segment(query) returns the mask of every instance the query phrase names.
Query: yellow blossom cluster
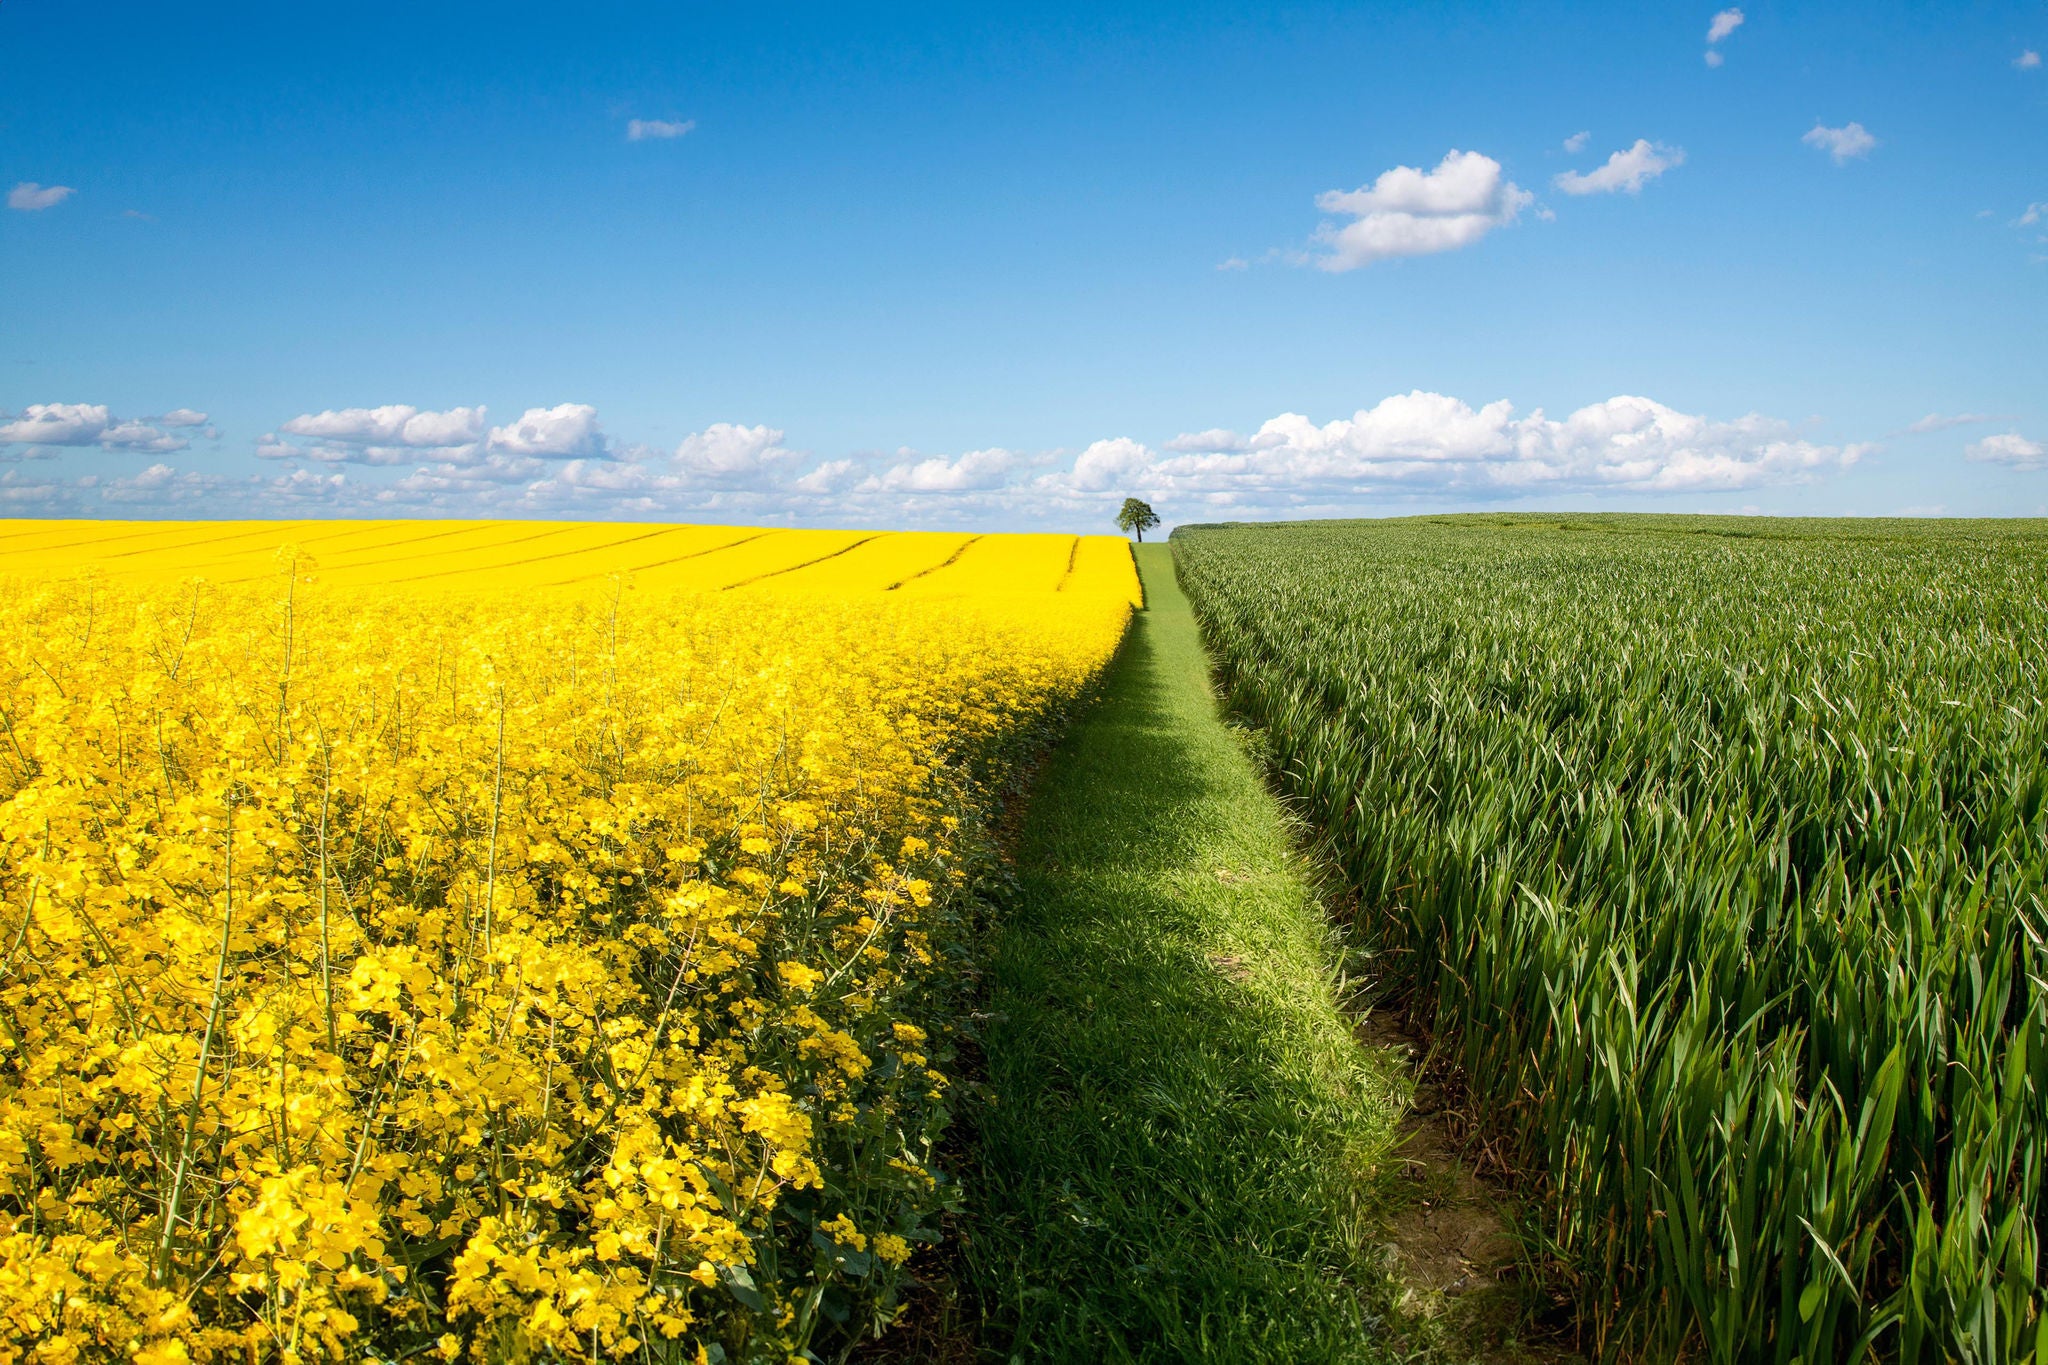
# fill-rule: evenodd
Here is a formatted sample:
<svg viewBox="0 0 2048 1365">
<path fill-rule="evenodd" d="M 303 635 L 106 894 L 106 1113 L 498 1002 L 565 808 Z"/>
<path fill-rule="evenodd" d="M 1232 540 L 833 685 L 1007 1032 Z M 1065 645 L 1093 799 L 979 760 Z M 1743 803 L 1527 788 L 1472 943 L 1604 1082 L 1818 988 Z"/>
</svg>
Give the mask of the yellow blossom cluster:
<svg viewBox="0 0 2048 1365">
<path fill-rule="evenodd" d="M 240 584 L 55 574 L 11 578 L 0 595 L 0 1365 L 86 1361 L 548 1360 L 755 1361 L 811 1358 L 888 1324 L 905 1262 L 955 1195 L 933 1152 L 947 1117 L 948 1004 L 993 792 L 1114 651 L 1130 611 L 1129 564 L 1097 548 L 1085 583 L 1068 568 L 1038 592 L 895 592 L 908 573 L 861 592 L 709 591 L 612 581 L 548 592 L 371 587 L 326 581 L 304 551 L 280 551 L 272 573 Z"/>
</svg>

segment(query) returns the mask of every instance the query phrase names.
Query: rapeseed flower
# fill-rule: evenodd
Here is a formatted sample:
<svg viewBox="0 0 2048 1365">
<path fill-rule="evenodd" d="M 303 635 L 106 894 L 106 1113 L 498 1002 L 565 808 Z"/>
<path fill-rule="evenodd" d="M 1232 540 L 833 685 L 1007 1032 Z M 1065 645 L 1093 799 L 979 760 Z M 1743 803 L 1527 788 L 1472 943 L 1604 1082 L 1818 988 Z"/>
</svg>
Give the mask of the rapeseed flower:
<svg viewBox="0 0 2048 1365">
<path fill-rule="evenodd" d="M 1122 577 L 1050 572 L 1037 595 L 978 590 L 957 536 L 925 549 L 954 557 L 914 592 L 774 589 L 773 577 L 723 593 L 606 584 L 527 593 L 328 583 L 299 551 L 247 585 L 43 575 L 10 581 L 0 606 L 0 1365 L 363 1358 L 522 1359 L 774 1360 L 888 1322 L 906 1261 L 957 1196 L 932 1154 L 946 1117 L 949 993 L 992 800 L 1024 746 L 1078 696 L 1118 644 L 1132 597 Z M 398 533 L 359 523 L 350 541 L 427 574 Z M 488 531 L 455 538 L 483 571 L 501 563 Z M 874 576 L 915 573 L 886 545 L 867 553 Z M 717 539 L 732 528 L 677 528 L 677 545 Z"/>
</svg>

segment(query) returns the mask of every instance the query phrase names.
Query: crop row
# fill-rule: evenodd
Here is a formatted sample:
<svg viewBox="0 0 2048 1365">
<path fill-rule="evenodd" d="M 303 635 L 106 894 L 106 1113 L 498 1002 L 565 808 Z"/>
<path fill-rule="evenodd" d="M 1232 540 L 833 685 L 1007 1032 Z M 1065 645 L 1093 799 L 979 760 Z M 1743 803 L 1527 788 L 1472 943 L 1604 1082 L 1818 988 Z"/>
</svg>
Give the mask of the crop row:
<svg viewBox="0 0 2048 1365">
<path fill-rule="evenodd" d="M 1113 651 L 1128 614 L 1129 558 L 1085 592 L 1003 600 L 608 590 L 599 596 L 433 595 L 335 588 L 288 554 L 266 582 L 246 587 L 14 579 L 0 603 L 0 1361 L 630 1358 L 738 1362 L 835 1349 L 891 1320 L 905 1263 L 957 1196 L 933 1152 L 950 1106 L 946 1058 L 967 887 L 980 867 L 990 795 L 1029 736 L 1056 717 Z"/>
<path fill-rule="evenodd" d="M 288 546 L 303 576 L 327 587 L 460 591 L 597 587 L 619 577 L 642 589 L 718 590 L 756 586 L 830 597 L 892 590 L 917 595 L 1025 595 L 1099 587 L 1117 594 L 1136 589 L 1128 550 L 1118 536 L 881 532 L 684 524 L 401 520 L 316 522 L 173 522 L 13 521 L 0 523 L 0 575 L 94 574 L 113 583 L 174 584 L 198 577 L 220 585 L 249 586 L 273 580 L 277 553 Z"/>
<path fill-rule="evenodd" d="M 1183 531 L 1173 544 L 1232 705 L 1263 729 L 1284 784 L 1321 828 L 1359 896 L 1357 931 L 1379 974 L 1459 1068 L 1472 1117 L 1528 1170 L 1544 1226 L 1539 1254 L 1575 1300 L 1587 1343 L 1601 1353 L 1730 1361 L 2048 1360 L 2041 1253 L 2048 1140 L 2048 878 L 2047 539 L 2037 527 L 1781 524 L 1677 519 L 1457 519 Z"/>
</svg>

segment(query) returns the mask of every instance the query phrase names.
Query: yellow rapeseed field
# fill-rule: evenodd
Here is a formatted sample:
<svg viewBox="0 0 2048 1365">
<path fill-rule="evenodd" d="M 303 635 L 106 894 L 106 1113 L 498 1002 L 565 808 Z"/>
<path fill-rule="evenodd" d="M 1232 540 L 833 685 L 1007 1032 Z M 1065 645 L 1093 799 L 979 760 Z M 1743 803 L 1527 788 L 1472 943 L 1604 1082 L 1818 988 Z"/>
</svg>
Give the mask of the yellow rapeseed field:
<svg viewBox="0 0 2048 1365">
<path fill-rule="evenodd" d="M 1019 756 L 1088 684 L 1118 645 L 1138 588 L 1127 549 L 1116 539 L 538 523 L 6 523 L 0 538 L 0 1362 L 630 1359 L 707 1362 L 810 1359 L 891 1321 L 906 1262 L 958 1196 L 936 1159 L 969 886 L 986 855 L 988 809 Z"/>
</svg>

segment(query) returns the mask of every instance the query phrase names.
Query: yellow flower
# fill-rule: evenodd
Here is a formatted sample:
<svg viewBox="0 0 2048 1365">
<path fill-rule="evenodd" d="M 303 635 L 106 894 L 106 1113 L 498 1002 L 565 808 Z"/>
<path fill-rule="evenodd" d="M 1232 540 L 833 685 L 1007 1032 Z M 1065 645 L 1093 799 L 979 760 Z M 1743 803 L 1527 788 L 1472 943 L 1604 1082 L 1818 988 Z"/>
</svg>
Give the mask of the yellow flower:
<svg viewBox="0 0 2048 1365">
<path fill-rule="evenodd" d="M 1078 696 L 1118 647 L 1136 589 L 1127 552 L 1086 539 L 553 525 L 357 523 L 311 528 L 11 523 L 0 552 L 0 943 L 28 942 L 0 986 L 12 1071 L 0 1104 L 0 1342 L 36 1341 L 36 1365 L 125 1357 L 142 1365 L 268 1357 L 306 1362 L 516 1352 L 568 1361 L 629 1356 L 654 1332 L 692 1347 L 737 1335 L 793 1354 L 810 1270 L 767 1255 L 810 1216 L 792 1190 L 844 1189 L 876 1226 L 911 1226 L 938 1211 L 941 1187 L 910 1138 L 936 1125 L 944 1078 L 914 1069 L 943 1024 L 929 1004 L 955 956 L 1002 761 Z M 442 1316 L 428 1321 L 415 1272 L 443 1288 Z M 844 1213 L 826 1225 L 842 1247 L 870 1245 Z M 875 1253 L 897 1265 L 908 1243 L 875 1233 Z M 155 1259 L 167 1210 L 176 1233 Z"/>
<path fill-rule="evenodd" d="M 777 966 L 778 975 L 785 986 L 800 993 L 809 993 L 825 976 L 824 972 L 795 961 L 784 961 Z"/>
<path fill-rule="evenodd" d="M 820 1224 L 820 1229 L 836 1242 L 857 1251 L 866 1250 L 867 1238 L 857 1230 L 856 1226 L 846 1214 L 842 1213 Z"/>
</svg>

